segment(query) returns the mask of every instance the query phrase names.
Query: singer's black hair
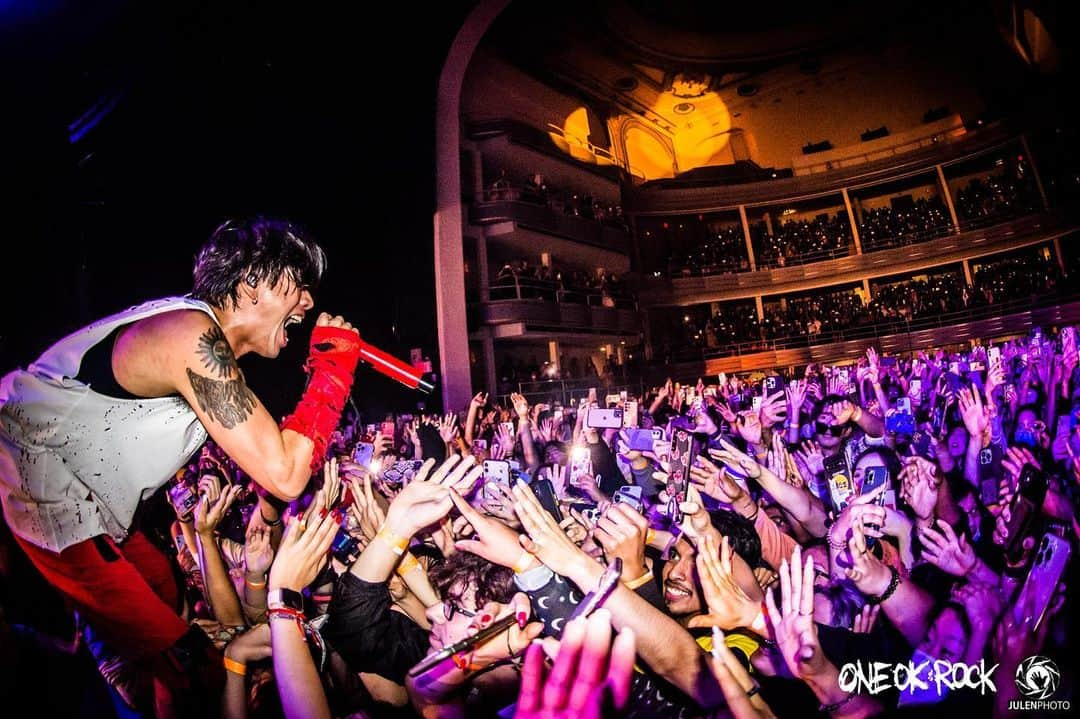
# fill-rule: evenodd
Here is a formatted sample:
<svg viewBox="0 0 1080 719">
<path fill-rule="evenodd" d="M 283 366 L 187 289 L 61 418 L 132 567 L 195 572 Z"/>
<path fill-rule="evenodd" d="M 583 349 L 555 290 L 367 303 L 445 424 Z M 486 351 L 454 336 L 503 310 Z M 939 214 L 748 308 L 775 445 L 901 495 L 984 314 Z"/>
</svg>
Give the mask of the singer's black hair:
<svg viewBox="0 0 1080 719">
<path fill-rule="evenodd" d="M 192 297 L 218 307 L 237 307 L 240 283 L 247 283 L 253 286 L 265 280 L 274 287 L 285 278 L 303 289 L 314 290 L 327 266 L 325 252 L 297 225 L 288 221 L 257 216 L 249 219 L 227 221 L 218 227 L 199 251 L 194 265 Z"/>
</svg>

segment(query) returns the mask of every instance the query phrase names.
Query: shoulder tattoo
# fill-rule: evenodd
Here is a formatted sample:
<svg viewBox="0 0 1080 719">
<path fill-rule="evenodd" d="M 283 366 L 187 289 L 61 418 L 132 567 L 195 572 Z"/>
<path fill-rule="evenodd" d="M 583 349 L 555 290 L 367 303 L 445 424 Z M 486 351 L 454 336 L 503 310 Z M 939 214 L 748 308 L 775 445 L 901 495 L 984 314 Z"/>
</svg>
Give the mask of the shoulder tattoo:
<svg viewBox="0 0 1080 719">
<path fill-rule="evenodd" d="M 204 412 L 228 430 L 245 421 L 254 411 L 256 404 L 255 396 L 246 385 L 242 374 L 236 364 L 235 357 L 229 344 L 220 328 L 214 325 L 201 335 L 198 342 L 198 353 L 210 376 L 203 376 L 187 368 L 186 372 L 199 405 Z"/>
</svg>

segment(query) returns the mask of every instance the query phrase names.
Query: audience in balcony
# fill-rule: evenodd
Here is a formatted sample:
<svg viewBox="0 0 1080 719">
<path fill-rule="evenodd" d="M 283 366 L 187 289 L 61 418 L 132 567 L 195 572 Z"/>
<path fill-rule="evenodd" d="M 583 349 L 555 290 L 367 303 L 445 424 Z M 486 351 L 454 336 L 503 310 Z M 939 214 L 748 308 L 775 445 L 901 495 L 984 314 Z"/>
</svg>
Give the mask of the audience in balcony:
<svg viewBox="0 0 1080 719">
<path fill-rule="evenodd" d="M 782 267 L 848 255 L 853 242 L 850 225 L 845 211 L 834 214 L 822 213 L 810 221 L 802 220 L 781 222 L 772 235 L 768 233 L 766 223 L 762 221 L 751 224 L 750 229 L 758 268 Z"/>
<path fill-rule="evenodd" d="M 902 331 L 907 322 L 1011 301 L 1051 296 L 1067 287 L 1055 259 L 1037 251 L 1014 257 L 1000 258 L 973 268 L 973 285 L 966 285 L 959 270 L 930 275 L 927 279 L 915 279 L 872 285 L 872 298 L 866 302 L 861 287 L 818 292 L 811 296 L 779 298 L 765 302 L 763 319 L 758 322 L 754 305 L 749 303 L 722 304 L 714 315 L 703 323 L 694 313 L 687 313 L 675 325 L 669 336 L 658 340 L 671 346 L 724 351 L 738 343 L 745 352 L 776 340 L 788 340 L 804 337 L 811 341 L 829 342 L 836 339 L 832 333 L 861 327 L 876 326 L 883 332 Z M 890 328 L 896 323 L 901 329 Z"/>
<path fill-rule="evenodd" d="M 691 276 L 696 274 L 710 275 L 749 271 L 750 267 L 745 247 L 745 239 L 740 225 L 731 225 L 708 231 L 708 238 L 699 246 L 690 251 L 673 257 L 671 269 L 673 275 Z"/>
<path fill-rule="evenodd" d="M 1002 172 L 990 175 L 985 178 L 975 178 L 957 193 L 956 209 L 960 219 L 982 224 L 1035 212 L 1040 208 L 1041 202 L 1030 170 L 1024 161 L 1020 160 L 1016 163 L 1007 165 Z"/>
<path fill-rule="evenodd" d="M 620 278 L 601 268 L 591 273 L 571 268 L 561 268 L 540 264 L 533 264 L 525 259 L 514 259 L 506 262 L 497 273 L 491 288 L 491 300 L 520 299 L 541 299 L 553 302 L 568 302 L 608 307 L 631 308 L 635 306 L 634 298 Z"/>
<path fill-rule="evenodd" d="M 570 188 L 564 188 L 550 185 L 541 174 L 534 174 L 521 178 L 513 177 L 505 170 L 500 170 L 495 180 L 488 184 L 484 193 L 484 201 L 519 201 L 545 206 L 557 213 L 593 220 L 627 231 L 629 231 L 620 204 L 608 202 L 592 197 L 589 193 Z"/>
<path fill-rule="evenodd" d="M 890 206 L 874 208 L 863 211 L 859 228 L 860 240 L 864 251 L 868 252 L 922 242 L 949 234 L 952 228 L 948 211 L 941 197 L 934 196 L 930 198 L 920 198 L 907 208 Z"/>
</svg>

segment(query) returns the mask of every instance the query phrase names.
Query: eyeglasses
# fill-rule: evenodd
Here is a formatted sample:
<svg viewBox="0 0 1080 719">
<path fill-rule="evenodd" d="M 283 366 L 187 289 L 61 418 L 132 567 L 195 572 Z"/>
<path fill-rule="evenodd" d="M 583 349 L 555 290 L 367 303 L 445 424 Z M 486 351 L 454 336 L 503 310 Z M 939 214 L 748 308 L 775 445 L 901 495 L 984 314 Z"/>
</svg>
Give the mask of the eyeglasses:
<svg viewBox="0 0 1080 719">
<path fill-rule="evenodd" d="M 447 621 L 451 621 L 455 614 L 461 614 L 466 617 L 471 618 L 475 617 L 476 613 L 456 605 L 452 602 L 443 600 L 443 604 L 444 616 Z"/>
<path fill-rule="evenodd" d="M 834 437 L 841 437 L 846 429 L 846 425 L 829 425 L 820 421 L 815 421 L 815 427 L 816 433 L 820 435 L 829 434 Z"/>
</svg>

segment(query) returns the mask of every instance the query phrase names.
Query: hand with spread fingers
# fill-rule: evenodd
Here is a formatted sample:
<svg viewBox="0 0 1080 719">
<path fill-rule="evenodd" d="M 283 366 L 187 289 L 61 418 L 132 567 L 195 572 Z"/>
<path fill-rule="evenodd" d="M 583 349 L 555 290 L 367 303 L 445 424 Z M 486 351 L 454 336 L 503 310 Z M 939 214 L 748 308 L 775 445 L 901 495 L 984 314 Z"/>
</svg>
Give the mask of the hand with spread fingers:
<svg viewBox="0 0 1080 719">
<path fill-rule="evenodd" d="M 385 520 L 385 513 L 377 502 L 373 488 L 370 474 L 365 474 L 362 481 L 354 476 L 348 479 L 353 503 L 347 508 L 365 542 L 370 542 L 375 536 Z"/>
<path fill-rule="evenodd" d="M 539 561 L 534 558 L 523 558 L 523 550 L 518 543 L 518 534 L 504 523 L 486 516 L 475 510 L 458 492 L 451 490 L 450 496 L 454 506 L 473 529 L 471 538 L 457 540 L 454 545 L 457 550 L 468 552 L 484 558 L 495 564 L 516 569 L 522 571 L 539 565 Z"/>
<path fill-rule="evenodd" d="M 622 558 L 622 581 L 631 582 L 645 575 L 647 568 L 645 561 L 645 544 L 649 523 L 642 515 L 624 503 L 613 503 L 599 518 L 593 532 L 593 537 L 603 548 L 609 561 L 616 557 Z"/>
<path fill-rule="evenodd" d="M 268 590 L 284 588 L 299 592 L 309 585 L 321 571 L 328 559 L 328 551 L 338 530 L 339 513 L 326 511 L 323 498 L 319 511 L 310 511 L 301 518 L 289 517 L 286 527 L 268 578 Z"/>
<path fill-rule="evenodd" d="M 452 487 L 461 493 L 469 493 L 484 470 L 471 456 L 461 457 L 455 454 L 450 456 L 433 472 L 434 460 L 430 459 L 423 464 L 412 480 L 392 501 L 386 513 L 386 525 L 393 528 L 396 533 L 402 536 L 411 536 L 424 527 L 435 523 L 447 514 L 453 506 L 448 492 Z"/>
<path fill-rule="evenodd" d="M 852 633 L 871 633 L 878 617 L 880 613 L 880 605 L 865 604 L 860 612 L 853 617 Z"/>
<path fill-rule="evenodd" d="M 800 547 L 796 546 L 790 562 L 783 560 L 780 567 L 780 607 L 775 603 L 775 591 L 766 594 L 769 621 L 773 627 L 775 638 L 789 670 L 799 679 L 809 680 L 826 673 L 829 663 L 821 647 L 813 617 L 814 589 L 814 561 L 809 555 L 803 560 Z"/>
<path fill-rule="evenodd" d="M 936 523 L 939 529 L 935 530 L 932 525 L 918 528 L 917 532 L 923 547 L 922 558 L 947 573 L 957 577 L 964 577 L 976 566 L 977 558 L 974 550 L 967 542 L 966 536 L 962 533 L 958 536 L 947 522 L 938 518 Z"/>
<path fill-rule="evenodd" d="M 544 647 L 539 643 L 531 644 L 526 653 L 516 711 L 514 719 L 607 719 L 620 715 L 629 700 L 636 650 L 634 633 L 629 627 L 619 632 L 613 643 L 610 613 L 605 609 L 599 609 L 586 619 L 576 619 L 567 623 L 558 647 L 557 655 L 550 670 L 546 667 Z"/>
<path fill-rule="evenodd" d="M 558 574 L 573 579 L 579 576 L 580 569 L 587 569 L 597 564 L 574 543 L 539 502 L 532 490 L 524 482 L 518 481 L 512 489 L 514 500 L 514 509 L 526 533 L 518 537 L 523 548 Z"/>
<path fill-rule="evenodd" d="M 720 441 L 721 449 L 710 449 L 709 453 L 713 458 L 722 462 L 728 467 L 749 479 L 758 479 L 761 474 L 761 467 L 756 460 L 740 450 L 734 445 L 721 437 Z"/>
<path fill-rule="evenodd" d="M 726 536 L 722 537 L 721 544 L 717 546 L 715 537 L 707 534 L 699 544 L 696 560 L 698 575 L 709 613 L 691 617 L 688 627 L 717 627 L 727 630 L 750 627 L 761 612 L 761 599 L 754 600 L 740 587 L 735 578 L 733 567 L 733 551 Z"/>
<path fill-rule="evenodd" d="M 714 463 L 703 457 L 699 456 L 694 461 L 689 471 L 689 478 L 692 484 L 702 493 L 719 501 L 733 505 L 745 498 L 747 494 L 725 469 L 718 468 Z"/>
<path fill-rule="evenodd" d="M 887 565 L 870 553 L 867 547 L 864 531 L 861 522 L 857 521 L 851 525 L 852 533 L 848 543 L 852 566 L 845 569 L 845 574 L 865 596 L 881 596 L 887 589 L 891 581 L 891 573 Z"/>
</svg>

